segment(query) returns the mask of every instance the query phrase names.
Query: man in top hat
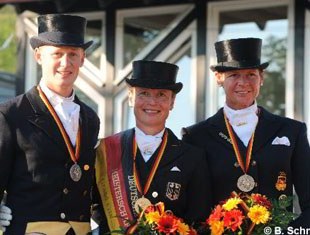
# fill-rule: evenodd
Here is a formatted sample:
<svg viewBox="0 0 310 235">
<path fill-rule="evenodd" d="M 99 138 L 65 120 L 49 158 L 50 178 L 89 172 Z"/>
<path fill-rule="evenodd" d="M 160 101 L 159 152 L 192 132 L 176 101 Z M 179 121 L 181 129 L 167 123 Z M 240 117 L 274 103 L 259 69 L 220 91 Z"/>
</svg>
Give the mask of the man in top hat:
<svg viewBox="0 0 310 235">
<path fill-rule="evenodd" d="M 96 174 L 97 183 L 110 231 L 129 227 L 131 221 L 137 218 L 140 210 L 145 208 L 149 205 L 164 201 L 165 209 L 170 210 L 177 216 L 182 218 L 188 223 L 204 221 L 210 210 L 210 198 L 211 194 L 208 182 L 208 171 L 203 153 L 200 149 L 184 143 L 177 138 L 170 129 L 165 126 L 169 113 L 173 108 L 176 95 L 182 88 L 182 83 L 176 83 L 178 68 L 175 64 L 152 61 L 134 61 L 132 79 L 126 79 L 129 92 L 129 106 L 133 107 L 136 124 L 134 128 L 119 133 L 102 139 L 97 151 Z M 200 183 L 203 178 L 206 183 Z M 130 235 L 134 231 L 129 231 Z"/>
<path fill-rule="evenodd" d="M 211 173 L 211 181 L 213 196 L 213 205 L 228 198 L 232 191 L 249 194 L 254 193 L 260 193 L 265 195 L 270 199 L 282 199 L 293 195 L 293 185 L 298 196 L 302 212 L 301 216 L 290 225 L 310 228 L 310 151 L 305 124 L 291 119 L 272 114 L 257 104 L 256 100 L 264 81 L 264 69 L 268 66 L 267 62 L 261 64 L 261 48 L 262 40 L 257 38 L 241 38 L 216 42 L 215 47 L 218 64 L 210 67 L 214 74 L 218 85 L 224 89 L 226 96 L 226 101 L 223 107 L 213 116 L 204 121 L 184 129 L 183 141 L 204 148 Z"/>
<path fill-rule="evenodd" d="M 99 126 L 99 120 L 95 112 L 75 96 L 73 86 L 85 57 L 85 51 L 93 42 L 84 42 L 84 36 L 86 25 L 86 19 L 78 16 L 53 14 L 51 15 L 42 15 L 38 17 L 38 35 L 31 38 L 30 43 L 34 51 L 34 57 L 42 69 L 42 76 L 39 84 L 27 92 L 7 102 L 0 105 L 0 200 L 5 190 L 7 194 L 6 204 L 12 211 L 13 218 L 10 225 L 6 230 L 5 234 L 17 235 L 24 234 L 37 234 L 60 235 L 67 234 L 86 235 L 90 230 L 90 193 L 93 180 L 95 157 L 94 145 L 96 145 Z"/>
</svg>

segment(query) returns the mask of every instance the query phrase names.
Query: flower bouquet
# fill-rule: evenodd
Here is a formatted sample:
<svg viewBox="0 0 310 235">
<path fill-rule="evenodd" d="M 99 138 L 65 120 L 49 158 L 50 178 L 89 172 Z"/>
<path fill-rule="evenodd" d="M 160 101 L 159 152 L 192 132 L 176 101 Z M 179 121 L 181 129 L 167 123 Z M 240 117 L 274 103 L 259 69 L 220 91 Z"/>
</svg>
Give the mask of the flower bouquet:
<svg viewBox="0 0 310 235">
<path fill-rule="evenodd" d="M 171 211 L 167 210 L 165 211 L 164 203 L 160 202 L 156 204 L 148 206 L 148 207 L 141 211 L 137 220 L 135 223 L 131 223 L 131 226 L 122 232 L 117 232 L 120 234 L 125 234 L 146 235 L 197 235 L 196 229 L 191 228 L 188 224 L 184 223 L 182 219 L 175 216 Z"/>
<path fill-rule="evenodd" d="M 244 195 L 233 192 L 230 198 L 216 206 L 206 221 L 206 227 L 212 235 L 233 234 L 241 235 L 242 234 L 252 235 L 257 234 L 265 234 L 265 230 L 268 226 L 269 231 L 273 231 L 274 227 L 278 226 L 285 230 L 289 223 L 294 219 L 295 215 L 287 210 L 286 208 L 291 205 L 292 199 L 285 196 L 271 202 L 266 196 L 259 194 Z"/>
</svg>

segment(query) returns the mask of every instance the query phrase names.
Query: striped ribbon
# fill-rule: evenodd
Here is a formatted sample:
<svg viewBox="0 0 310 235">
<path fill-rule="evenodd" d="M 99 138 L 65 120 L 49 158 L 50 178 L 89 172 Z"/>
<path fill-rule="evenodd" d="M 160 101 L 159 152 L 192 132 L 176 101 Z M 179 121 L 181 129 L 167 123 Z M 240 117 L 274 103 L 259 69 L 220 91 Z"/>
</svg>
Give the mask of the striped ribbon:
<svg viewBox="0 0 310 235">
<path fill-rule="evenodd" d="M 39 91 L 39 95 L 43 102 L 44 103 L 51 114 L 57 125 L 65 142 L 67 148 L 70 156 L 73 162 L 77 162 L 80 156 L 81 136 L 80 126 L 78 129 L 78 132 L 76 141 L 76 145 L 75 152 L 69 137 L 61 121 L 53 107 L 44 93 L 41 89 L 40 86 L 37 86 L 37 90 Z"/>
</svg>

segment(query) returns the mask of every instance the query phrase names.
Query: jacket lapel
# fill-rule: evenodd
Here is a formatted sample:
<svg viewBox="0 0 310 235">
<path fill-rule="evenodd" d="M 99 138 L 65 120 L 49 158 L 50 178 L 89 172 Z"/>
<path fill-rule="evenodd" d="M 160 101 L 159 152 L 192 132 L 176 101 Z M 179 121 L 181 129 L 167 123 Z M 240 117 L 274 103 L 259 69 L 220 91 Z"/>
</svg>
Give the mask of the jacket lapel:
<svg viewBox="0 0 310 235">
<path fill-rule="evenodd" d="M 281 127 L 282 123 L 278 121 L 277 120 L 276 116 L 270 113 L 261 107 L 259 107 L 260 112 L 259 113 L 259 120 L 256 128 L 255 133 L 253 148 L 253 153 L 254 153 L 260 149 L 261 147 L 266 146 L 267 143 Z"/>
<path fill-rule="evenodd" d="M 90 121 L 88 116 L 87 111 L 84 104 L 79 100 L 77 96 L 75 96 L 75 98 L 74 102 L 80 105 L 80 109 L 79 124 L 79 128 L 81 128 L 81 146 L 80 144 L 81 149 L 81 153 L 84 153 L 82 152 L 87 151 L 87 145 L 89 148 L 90 142 L 89 135 L 89 131 L 91 131 L 89 127 L 90 127 L 89 123 Z M 94 147 L 96 146 L 91 146 Z"/>
<path fill-rule="evenodd" d="M 223 108 L 221 108 L 215 115 L 210 118 L 209 117 L 210 125 L 208 126 L 209 130 L 207 130 L 212 136 L 214 140 L 216 140 L 220 142 L 226 147 L 233 149 L 229 135 L 225 123 L 223 111 Z"/>
<path fill-rule="evenodd" d="M 41 99 L 37 90 L 34 86 L 30 91 L 26 93 L 26 96 L 32 108 L 32 112 L 27 116 L 27 119 L 33 124 L 42 130 L 51 140 L 55 142 L 63 148 L 66 149 L 65 143 L 62 137 L 57 125 L 52 116 L 45 105 Z"/>
<path fill-rule="evenodd" d="M 170 129 L 166 128 L 166 129 L 168 132 L 168 136 L 167 145 L 165 149 L 164 154 L 159 164 L 159 169 L 161 169 L 165 167 L 165 166 L 169 164 L 176 159 L 183 153 L 185 152 L 188 147 L 181 142 L 174 134 Z"/>
</svg>

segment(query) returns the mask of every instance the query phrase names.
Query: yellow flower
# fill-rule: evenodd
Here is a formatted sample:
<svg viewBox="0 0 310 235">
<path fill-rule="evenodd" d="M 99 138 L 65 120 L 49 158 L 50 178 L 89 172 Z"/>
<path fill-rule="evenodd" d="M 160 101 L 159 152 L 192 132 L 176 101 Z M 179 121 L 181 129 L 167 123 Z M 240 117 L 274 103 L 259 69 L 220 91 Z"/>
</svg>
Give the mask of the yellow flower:
<svg viewBox="0 0 310 235">
<path fill-rule="evenodd" d="M 178 231 L 180 235 L 186 235 L 188 234 L 190 230 L 188 225 L 184 223 L 180 222 L 179 221 L 178 227 Z"/>
<path fill-rule="evenodd" d="M 211 235 L 222 235 L 224 231 L 224 222 L 222 221 L 215 221 L 211 223 L 210 226 L 211 231 Z"/>
<path fill-rule="evenodd" d="M 240 198 L 234 197 L 235 198 L 231 198 L 226 201 L 226 202 L 223 206 L 223 208 L 227 211 L 229 211 L 233 209 L 236 209 L 238 204 L 242 201 Z"/>
<path fill-rule="evenodd" d="M 161 216 L 160 215 L 158 211 L 154 211 L 156 212 L 150 212 L 146 214 L 145 215 L 146 220 L 148 224 L 157 223 L 160 219 Z"/>
<path fill-rule="evenodd" d="M 262 223 L 263 224 L 267 223 L 270 218 L 270 213 L 266 208 L 266 207 L 258 205 L 255 205 L 249 209 L 248 216 L 250 218 L 253 223 L 258 224 Z"/>
</svg>

